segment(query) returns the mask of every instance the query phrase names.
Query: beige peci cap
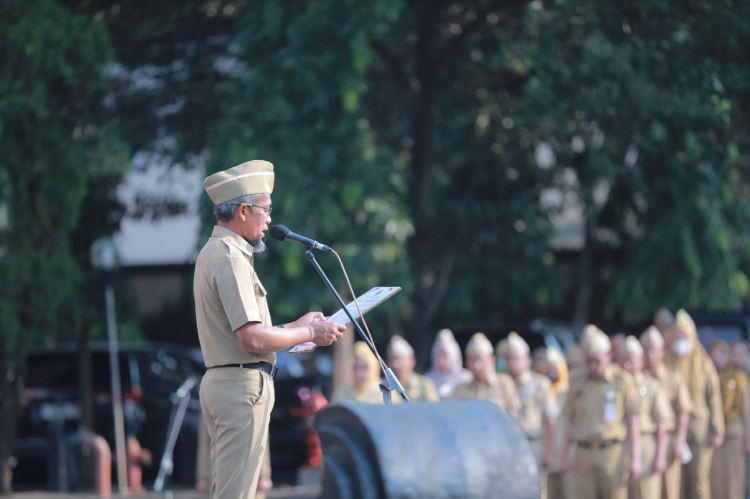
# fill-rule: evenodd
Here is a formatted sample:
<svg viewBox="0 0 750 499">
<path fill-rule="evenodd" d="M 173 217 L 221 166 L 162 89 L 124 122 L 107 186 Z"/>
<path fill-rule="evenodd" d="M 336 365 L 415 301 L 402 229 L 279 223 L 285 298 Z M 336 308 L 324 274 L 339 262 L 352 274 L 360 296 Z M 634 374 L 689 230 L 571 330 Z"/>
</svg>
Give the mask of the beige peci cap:
<svg viewBox="0 0 750 499">
<path fill-rule="evenodd" d="M 659 331 L 655 326 L 650 326 L 641 334 L 640 339 L 641 344 L 644 348 L 657 347 L 662 348 L 666 345 L 663 337 Z"/>
<path fill-rule="evenodd" d="M 507 338 L 508 342 L 507 352 L 511 352 L 512 351 L 528 355 L 530 351 L 529 345 L 515 332 L 511 332 Z"/>
<path fill-rule="evenodd" d="M 415 353 L 413 347 L 402 337 L 398 335 L 394 335 L 391 339 L 389 343 L 387 351 L 387 355 L 395 357 L 414 357 Z"/>
<path fill-rule="evenodd" d="M 627 337 L 625 343 L 624 347 L 626 355 L 635 355 L 639 357 L 644 355 L 644 351 L 641 344 L 636 337 L 631 335 Z"/>
<path fill-rule="evenodd" d="M 273 165 L 269 162 L 261 160 L 253 160 L 223 171 L 215 173 L 205 179 L 203 183 L 205 190 L 215 204 L 217 205 L 242 196 L 253 194 L 273 193 L 274 179 Z"/>
<path fill-rule="evenodd" d="M 600 356 L 611 352 L 611 344 L 607 335 L 600 330 L 596 332 L 592 330 L 590 335 L 584 338 L 581 345 L 587 354 Z"/>
<path fill-rule="evenodd" d="M 466 356 L 479 355 L 493 355 L 493 350 L 492 345 L 485 335 L 479 331 L 473 335 L 467 345 L 465 352 Z"/>
</svg>

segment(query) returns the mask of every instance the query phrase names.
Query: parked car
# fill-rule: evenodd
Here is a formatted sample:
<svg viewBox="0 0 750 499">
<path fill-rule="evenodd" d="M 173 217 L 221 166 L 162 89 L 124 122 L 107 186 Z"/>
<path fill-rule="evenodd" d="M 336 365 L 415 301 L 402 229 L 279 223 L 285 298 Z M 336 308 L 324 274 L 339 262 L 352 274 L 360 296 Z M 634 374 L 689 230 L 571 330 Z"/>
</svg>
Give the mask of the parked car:
<svg viewBox="0 0 750 499">
<path fill-rule="evenodd" d="M 56 483 L 55 469 L 50 470 L 50 435 L 56 431 L 69 437 L 78 431 L 81 413 L 78 397 L 78 365 L 76 349 L 70 345 L 49 350 L 40 350 L 29 353 L 22 411 L 14 452 L 17 463 L 14 472 L 14 485 Z M 174 405 L 173 398 L 178 387 L 190 376 L 196 376 L 199 382 L 205 370 L 200 350 L 171 344 L 145 342 L 120 346 L 119 361 L 126 434 L 135 436 L 143 448 L 150 449 L 154 463 L 143 468 L 144 485 L 150 486 L 156 476 L 165 444 Z M 320 449 L 310 423 L 313 414 L 325 405 L 332 365 L 328 354 L 322 350 L 307 354 L 292 355 L 282 351 L 278 355 L 278 372 L 275 384 L 276 400 L 270 423 L 270 445 L 274 480 L 278 483 L 294 481 L 298 467 L 307 465 L 316 466 L 320 461 Z M 92 369 L 94 431 L 105 438 L 115 452 L 109 355 L 106 344 L 94 343 L 90 346 Z M 200 419 L 199 385 L 193 391 L 175 449 L 173 481 L 184 486 L 192 486 L 195 482 L 195 470 L 198 426 Z M 74 477 L 68 481 L 74 486 L 78 475 L 68 470 Z M 112 476 L 116 481 L 114 468 Z"/>
<path fill-rule="evenodd" d="M 27 374 L 23 398 L 23 407 L 15 448 L 17 463 L 14 473 L 14 484 L 56 483 L 47 466 L 50 434 L 57 432 L 68 437 L 78 431 L 81 414 L 78 392 L 78 354 L 74 347 L 65 346 L 51 350 L 32 351 L 27 358 Z M 193 349 L 167 344 L 140 343 L 121 346 L 119 354 L 120 374 L 126 435 L 135 436 L 143 448 L 149 449 L 154 457 L 154 464 L 144 468 L 144 482 L 148 483 L 155 478 L 159 460 L 163 452 L 173 406 L 172 395 L 189 376 L 200 378 L 205 370 Z M 114 432 L 109 354 L 106 344 L 93 343 L 90 347 L 92 378 L 94 431 L 105 438 L 114 452 Z M 176 446 L 174 477 L 179 482 L 193 481 L 195 474 L 195 452 L 200 409 L 198 390 L 194 389 Z M 70 481 L 75 484 L 75 476 Z"/>
</svg>

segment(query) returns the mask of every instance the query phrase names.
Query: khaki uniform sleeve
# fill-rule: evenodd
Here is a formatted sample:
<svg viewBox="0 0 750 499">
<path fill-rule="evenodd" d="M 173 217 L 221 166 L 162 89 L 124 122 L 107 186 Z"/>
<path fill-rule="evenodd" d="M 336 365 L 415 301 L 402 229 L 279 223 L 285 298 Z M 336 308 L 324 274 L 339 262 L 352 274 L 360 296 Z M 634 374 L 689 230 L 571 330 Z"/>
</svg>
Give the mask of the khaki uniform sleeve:
<svg viewBox="0 0 750 499">
<path fill-rule="evenodd" d="M 550 383 L 546 383 L 542 385 L 544 399 L 543 414 L 544 418 L 549 419 L 555 418 L 559 417 L 560 413 L 560 409 L 558 405 L 557 399 L 553 391 Z"/>
<path fill-rule="evenodd" d="M 706 373 L 706 400 L 709 411 L 709 435 L 725 435 L 725 428 L 722 399 L 720 391 L 718 376 L 713 368 Z"/>
<path fill-rule="evenodd" d="M 573 417 L 574 413 L 573 401 L 575 397 L 575 394 L 573 390 L 569 390 L 563 406 L 561 410 L 561 416 L 569 420 L 574 421 Z"/>
<path fill-rule="evenodd" d="M 639 415 L 639 402 L 640 404 L 639 394 L 637 393 L 635 383 L 632 377 L 624 377 L 622 387 L 624 391 L 624 405 L 625 415 L 627 418 Z"/>
<path fill-rule="evenodd" d="M 675 415 L 671 405 L 669 402 L 665 389 L 660 385 L 656 392 L 655 396 L 653 412 L 653 420 L 658 423 L 661 422 L 671 421 L 675 419 Z"/>
<path fill-rule="evenodd" d="M 242 256 L 237 256 L 229 254 L 222 259 L 214 277 L 216 289 L 233 331 L 238 329 L 249 322 L 262 322 L 262 316 L 258 303 L 252 269 L 249 262 Z"/>
<path fill-rule="evenodd" d="M 693 407 L 693 403 L 687 386 L 683 378 L 679 373 L 675 373 L 676 378 L 678 387 L 677 394 L 677 402 L 676 406 L 678 411 L 681 413 L 688 414 L 692 413 Z"/>
</svg>

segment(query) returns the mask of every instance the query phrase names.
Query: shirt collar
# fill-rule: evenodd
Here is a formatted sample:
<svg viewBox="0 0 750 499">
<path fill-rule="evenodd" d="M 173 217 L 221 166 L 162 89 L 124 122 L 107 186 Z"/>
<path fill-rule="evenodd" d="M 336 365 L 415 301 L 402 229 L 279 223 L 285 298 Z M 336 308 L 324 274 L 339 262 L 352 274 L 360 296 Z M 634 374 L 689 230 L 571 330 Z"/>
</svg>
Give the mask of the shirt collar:
<svg viewBox="0 0 750 499">
<path fill-rule="evenodd" d="M 589 380 L 598 381 L 603 380 L 607 382 L 612 382 L 614 375 L 614 369 L 611 364 L 606 367 L 602 377 L 601 378 L 592 376 L 593 375 L 587 374 Z"/>
<path fill-rule="evenodd" d="M 248 256 L 252 262 L 253 254 L 253 248 L 249 243 L 236 233 L 229 229 L 218 225 L 215 225 L 211 237 L 216 237 L 236 247 Z"/>
<path fill-rule="evenodd" d="M 487 377 L 488 378 L 484 381 L 480 381 L 475 378 L 473 379 L 473 383 L 476 385 L 487 385 L 491 386 L 496 384 L 497 380 L 496 374 L 494 372 L 490 372 Z"/>
<path fill-rule="evenodd" d="M 526 371 L 519 376 L 516 382 L 518 384 L 524 385 L 531 381 L 532 376 L 531 371 L 532 370 L 528 369 Z"/>
</svg>

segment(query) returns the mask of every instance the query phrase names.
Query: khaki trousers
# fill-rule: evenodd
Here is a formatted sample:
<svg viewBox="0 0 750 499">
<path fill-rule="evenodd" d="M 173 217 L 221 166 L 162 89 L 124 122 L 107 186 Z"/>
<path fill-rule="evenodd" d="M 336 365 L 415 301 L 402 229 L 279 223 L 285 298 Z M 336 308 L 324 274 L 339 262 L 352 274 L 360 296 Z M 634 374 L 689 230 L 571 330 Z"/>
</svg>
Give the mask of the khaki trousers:
<svg viewBox="0 0 750 499">
<path fill-rule="evenodd" d="M 654 434 L 641 434 L 642 471 L 641 478 L 634 484 L 629 484 L 629 499 L 657 499 L 661 496 L 662 480 L 662 474 L 653 472 L 653 466 L 656 455 L 656 440 Z"/>
<path fill-rule="evenodd" d="M 689 442 L 689 446 L 693 455 L 692 460 L 683 466 L 682 471 L 682 486 L 681 495 L 682 499 L 710 499 L 711 496 L 710 491 L 709 476 L 714 449 L 708 443 L 708 434 L 700 443 Z M 725 499 L 723 498 L 714 498 L 717 499 Z"/>
<path fill-rule="evenodd" d="M 212 478 L 211 499 L 251 499 L 255 497 L 258 480 L 265 452 L 270 415 L 275 399 L 273 381 L 269 375 L 259 369 L 223 368 L 209 369 L 203 378 L 200 395 L 202 409 L 211 440 L 211 462 Z"/>
<path fill-rule="evenodd" d="M 548 474 L 547 485 L 547 495 L 548 499 L 575 499 L 574 484 L 574 475 L 563 472 L 554 472 Z"/>
<path fill-rule="evenodd" d="M 544 450 L 544 442 L 542 438 L 528 441 L 535 458 L 538 467 L 541 483 L 541 499 L 547 499 L 548 479 L 548 473 L 544 470 L 542 465 Z"/>
<path fill-rule="evenodd" d="M 718 499 L 745 499 L 745 458 L 743 446 L 743 438 L 739 436 L 728 436 L 721 447 L 715 450 L 710 471 L 710 479 L 711 497 Z"/>
<path fill-rule="evenodd" d="M 604 449 L 592 448 L 588 449 L 578 446 L 575 453 L 575 499 L 627 499 L 628 488 L 624 475 L 624 444 L 620 443 L 608 447 Z"/>
<path fill-rule="evenodd" d="M 678 460 L 673 459 L 674 435 L 670 435 L 669 438 L 667 453 L 667 467 L 662 480 L 662 499 L 679 499 L 680 495 L 681 477 L 682 463 Z"/>
</svg>

